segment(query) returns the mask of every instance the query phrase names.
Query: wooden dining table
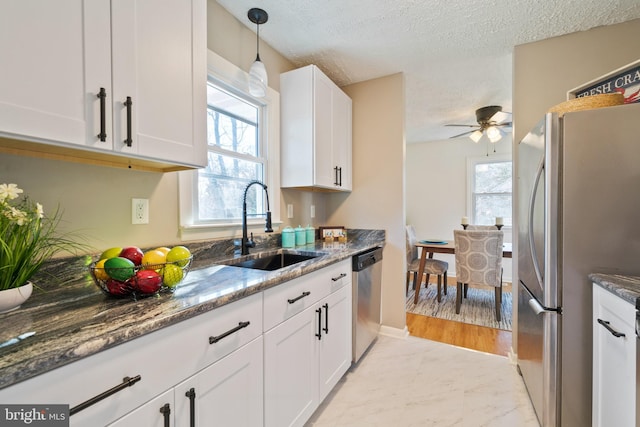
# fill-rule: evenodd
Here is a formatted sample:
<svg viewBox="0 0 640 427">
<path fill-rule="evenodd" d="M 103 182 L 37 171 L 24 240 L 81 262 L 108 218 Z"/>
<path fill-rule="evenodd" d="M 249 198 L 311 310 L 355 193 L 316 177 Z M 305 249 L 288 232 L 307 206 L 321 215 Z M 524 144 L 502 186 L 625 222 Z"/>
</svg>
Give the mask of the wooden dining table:
<svg viewBox="0 0 640 427">
<path fill-rule="evenodd" d="M 451 254 L 455 254 L 455 244 L 453 240 L 442 241 L 443 243 L 435 241 L 427 241 L 423 240 L 418 242 L 414 245 L 421 250 L 420 263 L 418 273 L 419 283 L 421 283 L 424 272 L 427 257 L 432 259 L 434 253 Z M 512 258 L 512 243 L 503 243 L 503 258 Z M 416 291 L 414 298 L 414 303 L 417 304 L 419 297 L 419 292 Z M 415 288 L 419 290 L 419 287 Z"/>
</svg>

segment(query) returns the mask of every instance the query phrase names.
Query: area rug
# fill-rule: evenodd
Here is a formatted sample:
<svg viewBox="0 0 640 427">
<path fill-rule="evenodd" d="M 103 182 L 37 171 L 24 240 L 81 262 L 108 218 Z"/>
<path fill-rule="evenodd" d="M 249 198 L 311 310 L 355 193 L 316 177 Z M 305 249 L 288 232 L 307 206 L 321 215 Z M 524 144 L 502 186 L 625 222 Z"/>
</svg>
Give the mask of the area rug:
<svg viewBox="0 0 640 427">
<path fill-rule="evenodd" d="M 501 313 L 501 322 L 495 321 L 494 289 L 468 288 L 468 298 L 462 300 L 460 315 L 455 313 L 456 292 L 456 286 L 449 286 L 447 295 L 442 294 L 442 299 L 440 303 L 437 302 L 437 285 L 430 283 L 427 288 L 421 287 L 418 305 L 414 304 L 414 290 L 410 289 L 406 301 L 406 311 L 411 313 L 476 325 L 512 331 L 512 293 L 503 291 Z"/>
</svg>

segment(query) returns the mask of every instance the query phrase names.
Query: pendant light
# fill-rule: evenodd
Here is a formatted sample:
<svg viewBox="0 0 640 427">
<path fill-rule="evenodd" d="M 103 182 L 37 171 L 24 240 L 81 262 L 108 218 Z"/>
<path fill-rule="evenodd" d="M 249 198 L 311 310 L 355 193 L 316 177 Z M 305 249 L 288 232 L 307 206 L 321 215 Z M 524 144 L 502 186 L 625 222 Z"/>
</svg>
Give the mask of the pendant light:
<svg viewBox="0 0 640 427">
<path fill-rule="evenodd" d="M 267 12 L 259 8 L 253 8 L 248 11 L 248 16 L 249 20 L 257 25 L 257 29 L 256 33 L 257 37 L 257 52 L 256 59 L 252 65 L 249 72 L 249 91 L 252 96 L 259 97 L 264 97 L 266 93 L 266 89 L 268 85 L 268 77 L 265 66 L 260 59 L 259 52 L 259 26 L 267 22 L 268 18 Z"/>
</svg>

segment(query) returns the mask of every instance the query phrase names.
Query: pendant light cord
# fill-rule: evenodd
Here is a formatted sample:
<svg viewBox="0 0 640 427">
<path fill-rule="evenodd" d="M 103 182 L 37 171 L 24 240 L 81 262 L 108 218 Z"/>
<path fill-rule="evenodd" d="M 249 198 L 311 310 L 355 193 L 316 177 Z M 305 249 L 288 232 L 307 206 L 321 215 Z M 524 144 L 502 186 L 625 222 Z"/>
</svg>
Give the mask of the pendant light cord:
<svg viewBox="0 0 640 427">
<path fill-rule="evenodd" d="M 256 60 L 259 61 L 260 61 L 259 50 L 259 39 L 260 41 L 259 34 L 259 28 L 260 24 L 257 23 L 257 34 L 256 49 L 257 53 Z"/>
</svg>

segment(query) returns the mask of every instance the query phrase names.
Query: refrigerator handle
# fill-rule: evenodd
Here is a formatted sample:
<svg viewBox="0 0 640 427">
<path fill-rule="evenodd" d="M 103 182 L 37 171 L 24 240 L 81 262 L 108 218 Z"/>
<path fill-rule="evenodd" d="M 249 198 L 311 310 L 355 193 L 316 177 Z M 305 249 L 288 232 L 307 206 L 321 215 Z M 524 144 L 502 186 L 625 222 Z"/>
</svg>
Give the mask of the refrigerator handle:
<svg viewBox="0 0 640 427">
<path fill-rule="evenodd" d="M 533 265 L 536 276 L 541 285 L 543 282 L 543 278 L 538 264 L 538 260 L 535 245 L 533 239 L 534 228 L 533 221 L 535 202 L 535 198 L 542 174 L 544 170 L 544 157 L 540 163 L 537 170 L 533 188 L 531 192 L 529 201 L 528 238 Z"/>
<path fill-rule="evenodd" d="M 528 305 L 530 306 L 536 315 L 539 315 L 546 312 L 553 312 L 561 314 L 561 308 L 559 307 L 555 308 L 543 306 L 536 297 L 532 293 L 524 283 L 520 279 L 520 283 L 529 295 Z"/>
</svg>

